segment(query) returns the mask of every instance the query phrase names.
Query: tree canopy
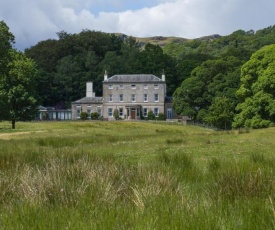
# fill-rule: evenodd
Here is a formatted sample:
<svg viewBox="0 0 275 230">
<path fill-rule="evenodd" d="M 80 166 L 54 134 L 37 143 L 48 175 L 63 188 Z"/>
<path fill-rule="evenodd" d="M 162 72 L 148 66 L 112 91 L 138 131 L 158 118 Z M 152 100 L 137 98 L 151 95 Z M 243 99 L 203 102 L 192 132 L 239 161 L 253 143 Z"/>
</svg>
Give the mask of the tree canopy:
<svg viewBox="0 0 275 230">
<path fill-rule="evenodd" d="M 12 44 L 14 39 L 8 28 L 4 22 L 1 22 L 0 25 L 1 47 L 1 51 L 5 52 L 5 54 L 1 53 L 4 56 L 1 62 L 0 83 L 0 119 L 8 120 L 12 122 L 12 128 L 15 129 L 15 122 L 19 120 L 26 120 L 34 118 L 37 106 L 36 102 L 35 93 L 35 76 L 36 70 L 34 61 L 28 58 L 22 53 L 12 49 Z"/>
<path fill-rule="evenodd" d="M 236 100 L 235 93 L 239 85 L 239 69 L 243 62 L 235 57 L 231 56 L 230 57 L 222 58 L 214 60 L 208 60 L 204 62 L 193 70 L 190 77 L 183 81 L 181 85 L 175 92 L 173 96 L 173 106 L 175 110 L 178 114 L 190 116 L 193 119 L 199 121 L 210 121 L 205 119 L 207 114 L 210 106 L 214 103 L 216 97 L 225 97 L 229 99 L 233 103 L 231 104 L 236 104 Z M 230 109 L 234 110 L 234 106 Z"/>
<path fill-rule="evenodd" d="M 241 82 L 240 88 L 237 90 L 236 94 L 240 101 L 236 108 L 238 112 L 234 118 L 233 126 L 236 127 L 242 127 L 242 126 L 255 128 L 259 128 L 266 127 L 275 122 L 275 52 L 275 45 L 271 45 L 263 48 L 253 54 L 249 61 L 245 63 L 242 67 L 240 80 Z"/>
</svg>

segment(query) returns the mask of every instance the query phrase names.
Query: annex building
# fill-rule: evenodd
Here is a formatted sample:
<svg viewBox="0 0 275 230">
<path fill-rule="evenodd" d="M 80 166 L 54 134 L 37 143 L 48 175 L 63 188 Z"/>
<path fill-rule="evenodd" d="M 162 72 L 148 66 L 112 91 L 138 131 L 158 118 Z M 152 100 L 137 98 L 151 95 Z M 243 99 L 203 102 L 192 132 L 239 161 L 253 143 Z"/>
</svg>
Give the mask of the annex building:
<svg viewBox="0 0 275 230">
<path fill-rule="evenodd" d="M 166 88 L 165 75 L 162 74 L 161 78 L 151 74 L 134 74 L 116 75 L 109 77 L 105 71 L 103 85 L 103 97 L 96 97 L 93 91 L 93 82 L 87 82 L 86 87 L 86 97 L 83 98 L 72 103 L 72 120 L 79 119 L 81 112 L 87 112 L 89 117 L 92 112 L 96 112 L 106 120 L 114 120 L 114 110 L 117 109 L 121 119 L 130 120 L 139 120 L 147 117 L 149 111 L 153 111 L 153 112 L 157 118 L 161 112 L 165 115 L 166 119 L 173 119 L 175 116 L 172 109 L 171 97 L 166 97 Z"/>
</svg>

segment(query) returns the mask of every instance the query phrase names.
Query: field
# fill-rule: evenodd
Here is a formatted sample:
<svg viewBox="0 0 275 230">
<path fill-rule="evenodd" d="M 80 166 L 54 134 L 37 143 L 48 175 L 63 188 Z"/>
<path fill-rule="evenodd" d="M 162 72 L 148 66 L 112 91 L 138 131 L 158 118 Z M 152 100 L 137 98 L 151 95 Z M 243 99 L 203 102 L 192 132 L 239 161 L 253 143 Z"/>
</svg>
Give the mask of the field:
<svg viewBox="0 0 275 230">
<path fill-rule="evenodd" d="M 17 130 L 10 130 L 10 123 L 0 122 L 0 229 L 147 229 L 275 229 L 275 128 L 256 130 L 239 130 L 224 132 L 219 132 L 199 127 L 170 123 L 140 122 L 90 122 L 46 122 L 16 123 Z"/>
</svg>

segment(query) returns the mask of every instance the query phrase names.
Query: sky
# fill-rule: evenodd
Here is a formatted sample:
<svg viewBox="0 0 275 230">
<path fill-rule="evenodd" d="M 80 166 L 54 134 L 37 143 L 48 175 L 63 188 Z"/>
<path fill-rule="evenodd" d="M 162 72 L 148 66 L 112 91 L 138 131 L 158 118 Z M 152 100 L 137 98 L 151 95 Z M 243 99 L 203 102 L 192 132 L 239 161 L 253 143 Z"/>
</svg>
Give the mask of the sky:
<svg viewBox="0 0 275 230">
<path fill-rule="evenodd" d="M 191 39 L 214 34 L 224 35 L 228 35 L 237 30 L 241 29 L 246 31 L 262 29 L 275 24 L 275 0 L 0 0 L 0 21 L 4 21 L 8 26 L 15 37 L 15 48 L 23 51 L 25 49 L 35 45 L 40 41 L 50 39 L 57 39 L 56 32 L 65 31 L 72 34 L 80 32 L 85 29 L 105 32 L 110 33 L 123 33 L 130 36 L 140 37 L 163 36 L 176 36 Z"/>
</svg>

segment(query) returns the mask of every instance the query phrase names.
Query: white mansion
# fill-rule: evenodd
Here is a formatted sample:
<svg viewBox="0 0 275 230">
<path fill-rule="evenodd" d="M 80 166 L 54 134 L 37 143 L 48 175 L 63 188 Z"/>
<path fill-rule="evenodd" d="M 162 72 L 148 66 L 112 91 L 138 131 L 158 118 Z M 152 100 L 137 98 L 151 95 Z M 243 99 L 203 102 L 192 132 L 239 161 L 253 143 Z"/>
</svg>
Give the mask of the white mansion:
<svg viewBox="0 0 275 230">
<path fill-rule="evenodd" d="M 96 97 L 93 91 L 93 82 L 87 82 L 86 89 L 86 97 L 83 98 L 72 103 L 72 119 L 80 119 L 81 112 L 87 112 L 89 117 L 92 112 L 96 112 L 105 119 L 111 120 L 114 119 L 114 110 L 117 109 L 120 118 L 130 120 L 138 120 L 144 117 L 146 118 L 151 109 L 157 118 L 160 113 L 163 113 L 168 120 L 174 118 L 171 101 L 166 95 L 166 86 L 165 77 L 164 73 L 160 79 L 154 75 L 148 74 L 115 75 L 109 78 L 106 72 L 105 72 L 103 84 L 103 97 Z"/>
</svg>

